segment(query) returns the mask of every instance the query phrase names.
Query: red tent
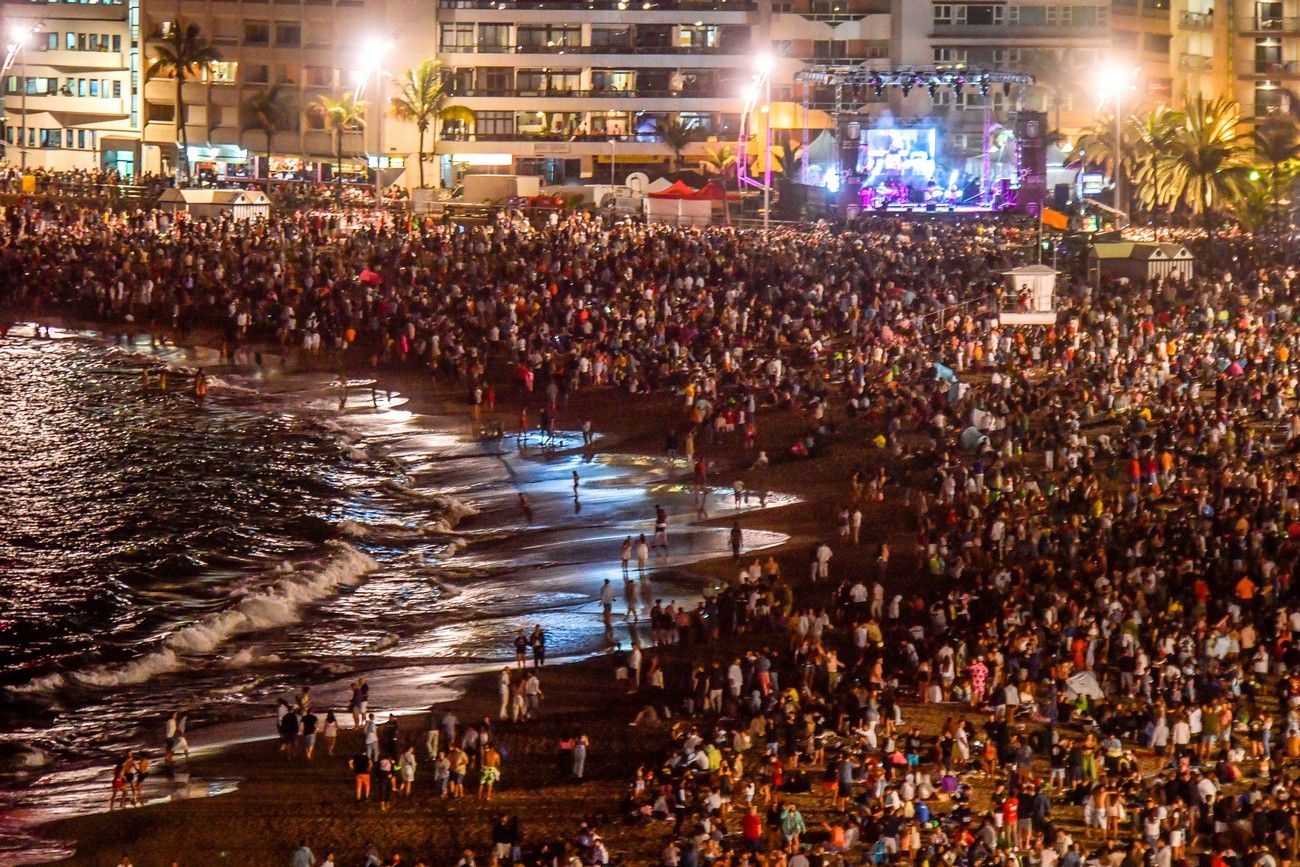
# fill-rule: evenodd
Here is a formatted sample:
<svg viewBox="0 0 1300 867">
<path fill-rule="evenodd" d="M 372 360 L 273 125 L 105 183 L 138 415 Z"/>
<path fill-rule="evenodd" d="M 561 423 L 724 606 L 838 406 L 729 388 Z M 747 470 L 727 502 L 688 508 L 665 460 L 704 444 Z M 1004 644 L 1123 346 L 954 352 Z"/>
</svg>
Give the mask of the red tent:
<svg viewBox="0 0 1300 867">
<path fill-rule="evenodd" d="M 696 198 L 696 191 L 692 188 L 679 180 L 669 187 L 661 191 L 650 193 L 648 197 L 659 199 L 689 199 Z"/>
<path fill-rule="evenodd" d="M 689 197 L 693 200 L 723 201 L 728 195 L 713 181 L 709 181 L 700 189 Z"/>
</svg>

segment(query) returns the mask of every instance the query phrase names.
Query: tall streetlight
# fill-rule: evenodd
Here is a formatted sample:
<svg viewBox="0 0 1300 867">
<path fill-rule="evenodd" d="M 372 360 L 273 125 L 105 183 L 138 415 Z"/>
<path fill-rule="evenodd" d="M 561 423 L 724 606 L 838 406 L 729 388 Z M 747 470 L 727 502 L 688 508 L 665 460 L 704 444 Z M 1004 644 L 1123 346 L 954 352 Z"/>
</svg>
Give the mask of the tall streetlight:
<svg viewBox="0 0 1300 867">
<path fill-rule="evenodd" d="M 1124 205 L 1122 162 L 1122 97 L 1127 92 L 1135 90 L 1139 70 L 1135 67 L 1116 61 L 1112 61 L 1099 69 L 1096 84 L 1102 104 L 1109 99 L 1114 99 L 1115 127 L 1115 137 L 1113 154 L 1115 187 L 1115 208 L 1127 221 L 1128 215 Z"/>
<path fill-rule="evenodd" d="M 364 93 L 369 77 L 373 74 L 376 79 L 376 90 L 378 109 L 378 117 L 376 125 L 376 145 L 378 153 L 375 170 L 375 203 L 377 208 L 382 205 L 382 168 L 385 155 L 383 144 L 383 120 L 384 112 L 383 75 L 382 65 L 385 54 L 394 48 L 394 40 L 388 39 L 370 38 L 363 44 L 361 54 L 362 64 L 357 73 L 357 84 L 354 90 L 354 100 L 359 100 Z"/>
<path fill-rule="evenodd" d="M 755 60 L 756 73 L 763 88 L 763 97 L 764 103 L 762 107 L 765 129 L 765 156 L 763 198 L 764 211 L 763 228 L 765 235 L 769 229 L 772 179 L 771 78 L 773 59 L 769 53 L 762 53 Z"/>
<path fill-rule="evenodd" d="M 41 30 L 41 24 L 33 26 L 19 26 L 14 28 L 11 33 L 12 42 L 8 56 L 9 65 L 15 55 L 20 58 L 20 113 L 22 120 L 19 130 L 20 170 L 24 175 L 27 165 L 27 140 L 28 132 L 26 127 L 27 115 L 26 103 L 27 91 L 26 47 L 31 37 Z"/>
</svg>

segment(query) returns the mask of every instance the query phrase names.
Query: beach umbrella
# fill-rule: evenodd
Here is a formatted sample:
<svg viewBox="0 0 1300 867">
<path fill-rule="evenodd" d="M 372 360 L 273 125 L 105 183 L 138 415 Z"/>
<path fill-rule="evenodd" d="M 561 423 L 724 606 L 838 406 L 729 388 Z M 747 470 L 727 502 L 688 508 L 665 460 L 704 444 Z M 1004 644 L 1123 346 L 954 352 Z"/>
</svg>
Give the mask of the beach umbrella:
<svg viewBox="0 0 1300 867">
<path fill-rule="evenodd" d="M 382 278 L 379 274 L 368 268 L 364 268 L 359 274 L 358 279 L 362 282 L 377 286 L 383 282 Z"/>
</svg>

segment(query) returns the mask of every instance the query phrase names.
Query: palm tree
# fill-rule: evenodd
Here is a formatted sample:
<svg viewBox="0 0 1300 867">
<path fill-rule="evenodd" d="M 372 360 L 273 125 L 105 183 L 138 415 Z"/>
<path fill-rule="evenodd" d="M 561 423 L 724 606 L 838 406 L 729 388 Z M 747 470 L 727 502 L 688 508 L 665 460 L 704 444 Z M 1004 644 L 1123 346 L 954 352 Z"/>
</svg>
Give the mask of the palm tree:
<svg viewBox="0 0 1300 867">
<path fill-rule="evenodd" d="M 1280 227 L 1280 179 L 1285 165 L 1300 160 L 1300 128 L 1290 116 L 1273 113 L 1253 130 L 1251 137 L 1256 158 L 1259 163 L 1268 168 L 1268 177 L 1273 219 L 1276 226 Z"/>
<path fill-rule="evenodd" d="M 392 98 L 389 109 L 391 115 L 397 119 L 414 123 L 418 132 L 418 174 L 420 187 L 425 188 L 424 167 L 426 154 L 424 146 L 425 135 L 431 128 L 435 131 L 433 141 L 436 150 L 437 133 L 436 120 L 447 119 L 447 114 L 455 109 L 458 116 L 463 113 L 458 106 L 444 106 L 447 96 L 446 87 L 447 79 L 441 61 L 426 60 L 415 69 L 407 70 L 401 82 L 398 94 Z"/>
<path fill-rule="evenodd" d="M 288 114 L 287 98 L 289 94 L 282 82 L 278 82 L 255 92 L 246 101 L 244 106 L 249 128 L 256 128 L 264 133 L 266 141 L 267 177 L 269 183 L 270 173 L 270 164 L 273 136 Z"/>
<path fill-rule="evenodd" d="M 219 59 L 218 53 L 199 32 L 198 26 L 194 24 L 184 24 L 178 20 L 165 31 L 159 31 L 149 38 L 155 43 L 155 58 L 146 70 L 149 77 L 173 75 L 175 79 L 175 113 L 177 156 L 176 166 L 178 183 L 182 178 L 188 178 L 188 135 L 186 125 L 186 106 L 184 98 L 184 85 L 187 78 L 198 75 L 202 69 L 207 67 Z"/>
<path fill-rule="evenodd" d="M 677 170 L 683 153 L 687 146 L 698 139 L 699 135 L 698 127 L 694 121 L 684 125 L 678 120 L 670 120 L 658 123 L 658 136 L 662 142 L 668 146 L 673 153 L 671 166 L 673 171 Z"/>
<path fill-rule="evenodd" d="M 345 132 L 365 129 L 367 104 L 364 100 L 358 101 L 353 92 L 347 91 L 338 100 L 325 96 L 320 96 L 313 108 L 324 120 L 326 128 L 332 132 L 336 162 L 335 171 L 337 193 L 341 198 L 343 136 Z"/>
<path fill-rule="evenodd" d="M 1240 108 L 1236 101 L 1228 97 L 1220 97 L 1208 102 L 1199 96 L 1187 106 L 1184 123 L 1174 143 L 1172 152 L 1176 197 L 1186 204 L 1193 216 L 1199 216 L 1208 221 L 1210 214 L 1242 195 L 1246 188 L 1249 171 L 1249 151 L 1247 139 L 1239 135 Z"/>
<path fill-rule="evenodd" d="M 1165 106 L 1158 106 L 1144 115 L 1135 115 L 1129 120 L 1136 144 L 1132 176 L 1138 200 L 1157 220 L 1159 209 L 1172 205 L 1170 194 L 1173 184 L 1173 148 L 1186 119 L 1184 113 Z"/>
<path fill-rule="evenodd" d="M 1116 149 L 1115 117 L 1111 115 L 1100 119 L 1094 126 L 1084 131 L 1078 139 L 1077 146 L 1083 165 L 1095 168 L 1117 178 L 1122 170 L 1131 177 L 1135 147 L 1132 124 L 1121 124 L 1118 155 Z M 1127 211 L 1125 204 L 1115 201 L 1114 207 Z"/>
<path fill-rule="evenodd" d="M 736 146 L 731 144 L 724 144 L 718 147 L 706 146 L 704 156 L 699 163 L 700 170 L 705 174 L 717 178 L 724 195 L 724 212 L 726 223 L 730 224 L 729 203 L 726 195 L 728 175 L 734 175 L 737 162 Z"/>
</svg>

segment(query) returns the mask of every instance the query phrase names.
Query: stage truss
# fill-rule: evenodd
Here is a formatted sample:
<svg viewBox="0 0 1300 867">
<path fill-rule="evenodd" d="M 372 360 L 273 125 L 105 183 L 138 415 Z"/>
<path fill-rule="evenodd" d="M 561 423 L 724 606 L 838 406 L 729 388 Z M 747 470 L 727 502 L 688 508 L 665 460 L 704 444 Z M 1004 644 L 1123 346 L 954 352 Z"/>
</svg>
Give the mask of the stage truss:
<svg viewBox="0 0 1300 867">
<path fill-rule="evenodd" d="M 924 88 L 933 100 L 941 89 L 960 91 L 970 88 L 978 89 L 983 97 L 983 125 L 980 185 L 980 204 L 987 208 L 993 204 L 992 169 L 992 138 L 994 127 L 990 95 L 995 87 L 1001 88 L 1006 97 L 1014 96 L 1017 107 L 1022 103 L 1025 88 L 1035 83 L 1033 76 L 1021 73 L 953 67 L 878 69 L 863 65 L 816 65 L 797 73 L 795 77 L 802 87 L 803 126 L 801 132 L 800 179 L 807 179 L 810 138 L 809 116 L 813 86 L 834 86 L 834 117 L 837 161 L 846 88 L 853 92 L 869 90 L 877 98 L 882 97 L 888 88 L 900 88 L 906 97 L 913 89 Z M 743 116 L 737 164 L 748 165 L 746 126 Z"/>
</svg>

